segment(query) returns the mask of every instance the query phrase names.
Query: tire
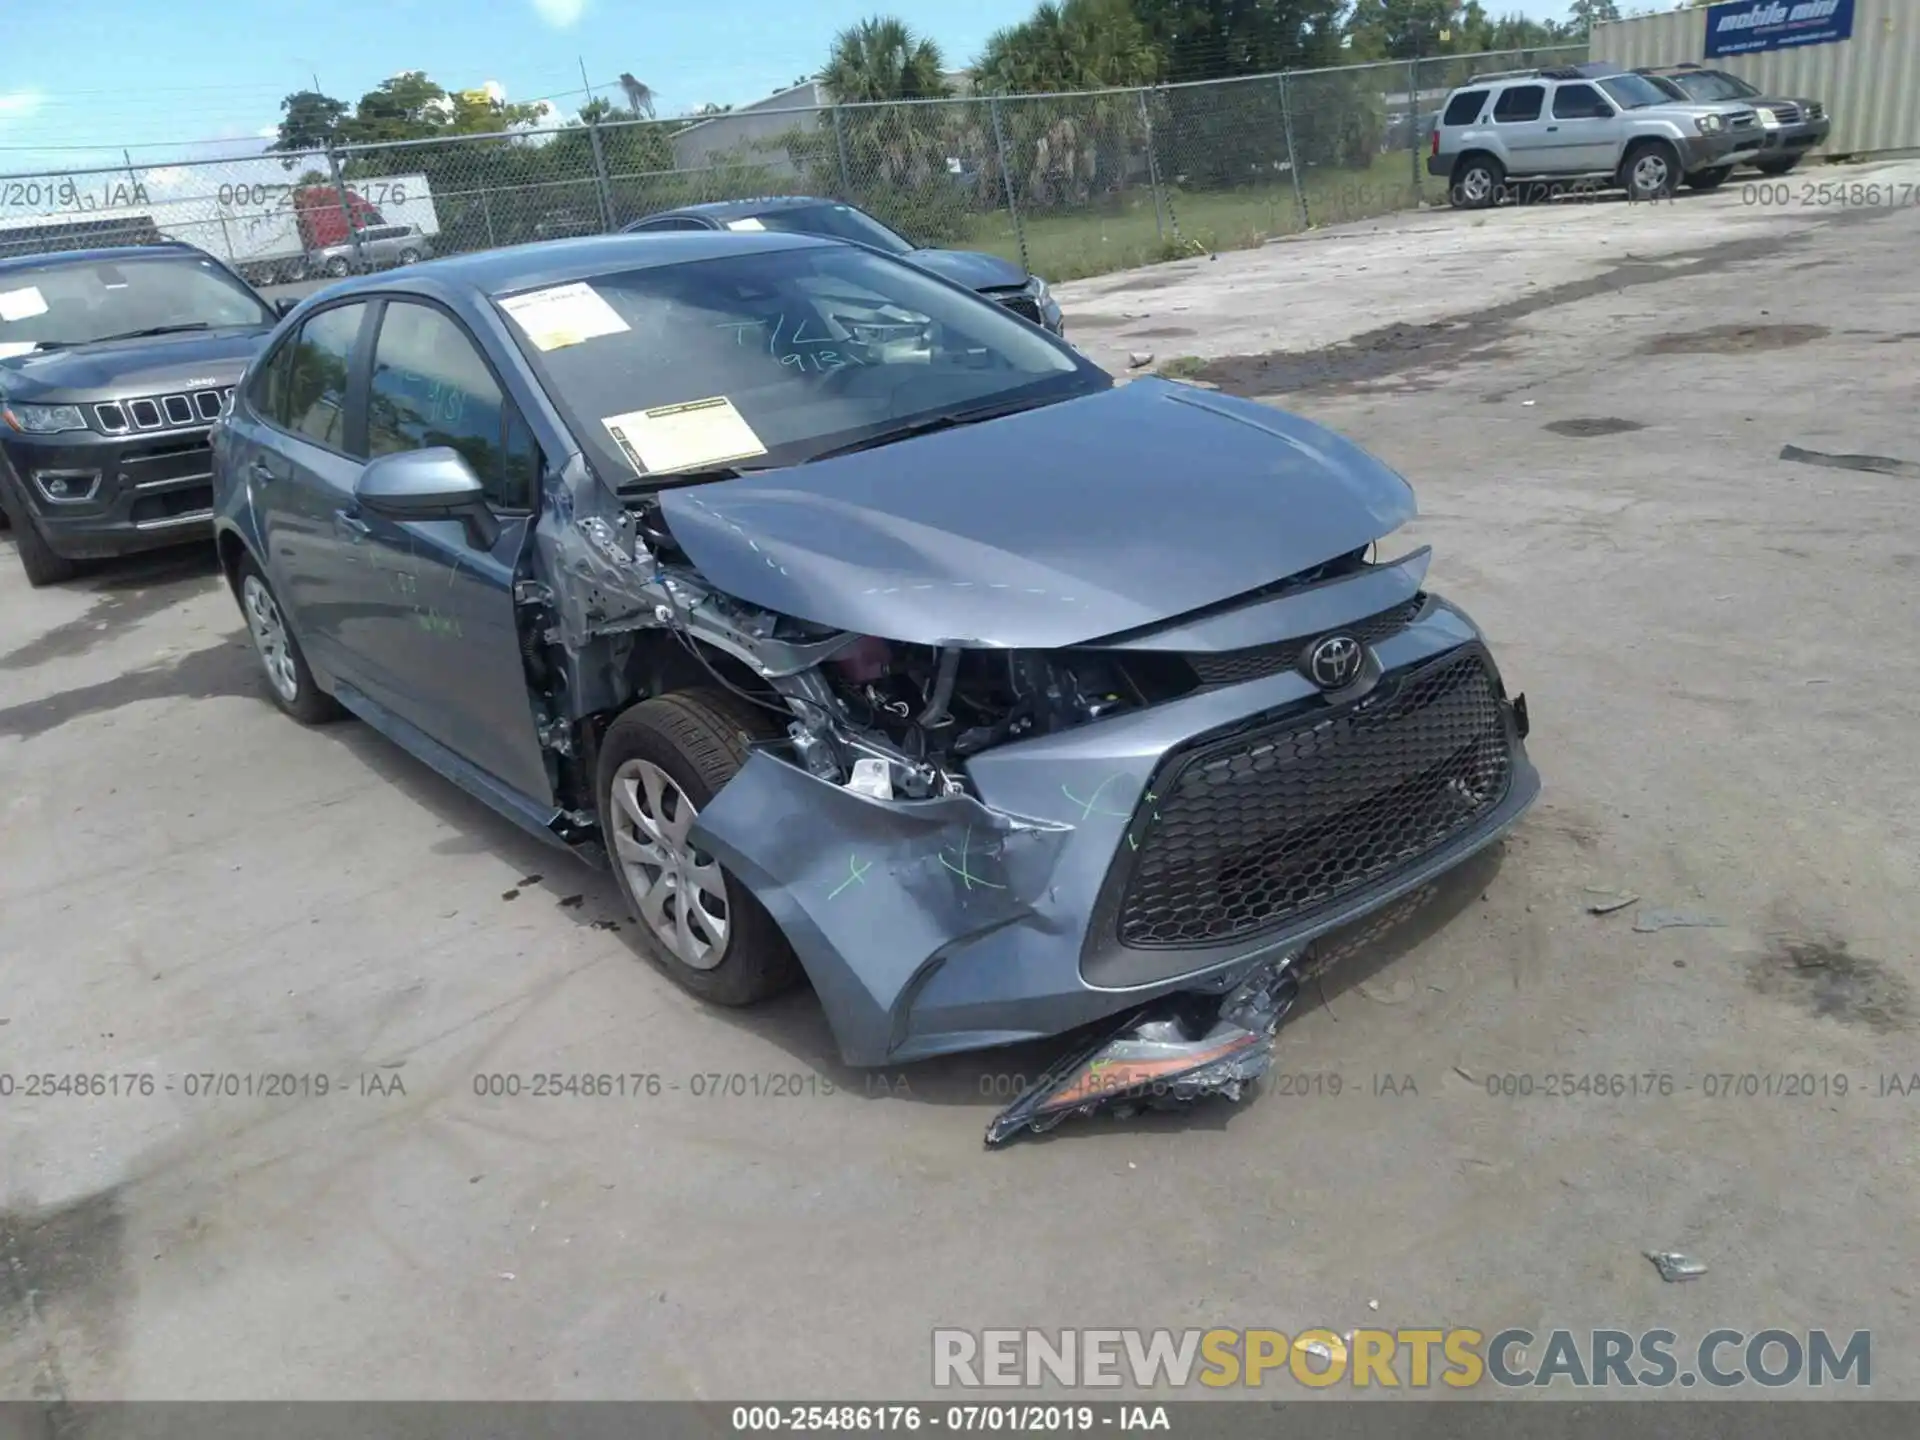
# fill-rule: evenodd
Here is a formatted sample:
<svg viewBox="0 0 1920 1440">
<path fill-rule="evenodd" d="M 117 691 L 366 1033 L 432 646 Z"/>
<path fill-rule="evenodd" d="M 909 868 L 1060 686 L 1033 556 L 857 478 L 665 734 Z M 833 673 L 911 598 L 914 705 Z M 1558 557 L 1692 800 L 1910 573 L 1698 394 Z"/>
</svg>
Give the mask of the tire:
<svg viewBox="0 0 1920 1440">
<path fill-rule="evenodd" d="M 1505 172 L 1498 162 L 1487 156 L 1475 156 L 1455 168 L 1449 188 L 1449 202 L 1456 209 L 1484 209 L 1496 204 L 1505 181 Z"/>
<path fill-rule="evenodd" d="M 706 1000 L 733 1008 L 753 1004 L 794 986 L 803 973 L 778 925 L 740 881 L 688 843 L 674 844 L 693 820 L 684 807 L 704 808 L 745 763 L 751 741 L 776 737 L 781 731 L 771 716 L 722 690 L 690 690 L 646 699 L 614 720 L 602 740 L 596 770 L 596 796 L 609 862 L 631 914 L 652 942 L 647 949 L 679 985 Z M 692 888 L 696 903 L 682 910 L 681 899 Z"/>
<path fill-rule="evenodd" d="M 1711 191 L 1718 188 L 1732 173 L 1733 166 L 1721 166 L 1697 172 L 1687 177 L 1686 182 L 1689 188 L 1698 191 Z"/>
<path fill-rule="evenodd" d="M 13 534 L 15 547 L 28 583 L 32 588 L 42 588 L 72 580 L 79 572 L 79 564 L 53 551 L 22 498 L 18 496 L 8 480 L 0 479 L 0 509 L 4 509 Z"/>
<path fill-rule="evenodd" d="M 349 261 L 344 257 L 336 256 L 331 258 L 325 263 L 324 270 L 326 275 L 333 278 L 342 278 L 348 275 L 350 268 Z"/>
<path fill-rule="evenodd" d="M 249 556 L 240 563 L 236 593 L 257 657 L 261 662 L 270 695 L 277 707 L 302 725 L 317 726 L 338 719 L 343 712 L 337 702 L 318 688 L 293 631 L 287 625 L 273 590 L 256 563 Z"/>
<path fill-rule="evenodd" d="M 1771 160 L 1757 163 L 1756 167 L 1760 173 L 1770 176 L 1784 175 L 1797 167 L 1803 157 L 1798 155 L 1782 160 Z"/>
<path fill-rule="evenodd" d="M 419 262 L 422 257 L 417 249 L 409 247 L 401 250 L 398 256 L 398 263 L 402 266 L 408 266 Z"/>
<path fill-rule="evenodd" d="M 1677 155 L 1664 141 L 1649 141 L 1637 145 L 1628 152 L 1621 166 L 1621 182 L 1630 201 L 1647 202 L 1672 197 L 1680 171 Z"/>
</svg>

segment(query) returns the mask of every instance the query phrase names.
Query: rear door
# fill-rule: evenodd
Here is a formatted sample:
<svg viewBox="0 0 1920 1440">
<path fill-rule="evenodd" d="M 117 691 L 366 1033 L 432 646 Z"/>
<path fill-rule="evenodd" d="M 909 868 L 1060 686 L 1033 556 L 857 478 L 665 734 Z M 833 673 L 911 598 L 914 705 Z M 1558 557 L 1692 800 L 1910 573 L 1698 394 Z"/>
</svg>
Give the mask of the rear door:
<svg viewBox="0 0 1920 1440">
<path fill-rule="evenodd" d="M 533 800 L 550 805 L 553 791 L 537 734 L 516 620 L 512 586 L 530 534 L 542 463 L 537 443 L 472 336 L 452 314 L 422 299 L 388 300 L 371 347 L 366 429 L 369 458 L 441 445 L 460 451 L 482 482 L 501 531 L 491 550 L 476 550 L 459 520 L 396 522 L 363 511 L 348 497 L 339 519 L 377 597 L 353 643 L 368 668 L 393 679 L 388 708 L 471 763 Z"/>
<path fill-rule="evenodd" d="M 1555 86 L 1547 125 L 1549 165 L 1557 173 L 1605 173 L 1614 169 L 1623 137 L 1624 122 L 1609 99 L 1597 86 L 1586 82 L 1564 82 Z"/>
<path fill-rule="evenodd" d="M 350 376 L 363 358 L 361 344 L 370 312 L 366 302 L 351 302 L 319 311 L 307 319 L 258 374 L 247 402 L 253 416 L 238 482 L 245 485 L 265 550 L 267 575 L 309 655 L 328 672 L 364 685 L 349 654 L 354 620 L 351 589 L 341 571 L 343 556 L 332 516 L 350 496 L 364 461 L 350 407 Z"/>
<path fill-rule="evenodd" d="M 1496 98 L 1492 111 L 1493 129 L 1498 135 L 1508 156 L 1509 174 L 1527 176 L 1553 173 L 1551 166 L 1553 136 L 1548 129 L 1550 122 L 1544 115 L 1546 88 L 1544 82 L 1509 85 Z"/>
</svg>

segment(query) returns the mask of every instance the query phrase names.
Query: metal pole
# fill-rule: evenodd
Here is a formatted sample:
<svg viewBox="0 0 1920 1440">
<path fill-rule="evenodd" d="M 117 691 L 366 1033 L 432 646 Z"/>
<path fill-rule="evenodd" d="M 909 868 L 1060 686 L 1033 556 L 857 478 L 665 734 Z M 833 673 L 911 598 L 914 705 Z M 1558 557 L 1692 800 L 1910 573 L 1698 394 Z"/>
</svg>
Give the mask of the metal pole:
<svg viewBox="0 0 1920 1440">
<path fill-rule="evenodd" d="M 853 198 L 850 181 L 847 144 L 841 107 L 837 102 L 832 107 L 832 118 L 838 158 L 839 178 L 839 199 L 848 200 Z"/>
<path fill-rule="evenodd" d="M 342 176 L 342 167 L 337 153 L 330 141 L 326 151 L 336 200 L 348 230 L 356 273 L 364 270 L 364 257 L 360 231 L 353 212 Z"/>
<path fill-rule="evenodd" d="M 1421 107 L 1419 99 L 1419 57 L 1417 53 L 1408 63 L 1408 106 L 1409 146 L 1411 173 L 1411 202 L 1414 209 L 1420 205 L 1422 196 L 1420 145 L 1421 133 Z"/>
<path fill-rule="evenodd" d="M 1166 242 L 1160 179 L 1155 151 L 1151 112 L 1146 91 L 1142 90 L 1139 94 L 1140 111 L 1145 133 L 1150 185 L 1154 202 L 1157 240 L 1163 248 Z"/>
<path fill-rule="evenodd" d="M 1282 72 L 1278 78 L 1280 90 L 1283 125 L 1287 145 L 1289 170 L 1300 214 L 1303 229 L 1310 229 L 1312 222 L 1301 178 L 1299 156 L 1296 148 L 1291 120 L 1290 91 L 1287 72 Z"/>
<path fill-rule="evenodd" d="M 616 228 L 615 213 L 609 180 L 604 157 L 598 121 L 596 119 L 588 123 L 590 145 L 604 230 L 610 232 Z"/>
<path fill-rule="evenodd" d="M 1009 151 L 1005 138 L 998 99 L 990 96 L 988 103 L 991 124 L 1008 207 L 1013 222 L 1022 268 L 1031 272 L 1030 262 L 1024 229 L 1016 199 L 1014 182 L 1009 159 Z"/>
<path fill-rule="evenodd" d="M 483 211 L 483 218 L 488 237 L 489 248 L 497 247 L 498 243 L 495 233 L 489 197 L 486 188 L 481 188 L 480 195 Z"/>
</svg>

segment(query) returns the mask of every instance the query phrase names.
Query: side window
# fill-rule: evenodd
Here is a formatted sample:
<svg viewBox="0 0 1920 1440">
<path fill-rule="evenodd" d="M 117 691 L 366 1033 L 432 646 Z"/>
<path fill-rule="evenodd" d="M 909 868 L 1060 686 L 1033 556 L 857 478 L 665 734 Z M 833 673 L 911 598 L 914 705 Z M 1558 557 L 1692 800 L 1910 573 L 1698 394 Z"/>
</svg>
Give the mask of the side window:
<svg viewBox="0 0 1920 1440">
<path fill-rule="evenodd" d="M 530 510 L 540 459 L 528 427 L 494 380 L 468 332 L 444 313 L 425 305 L 395 301 L 387 305 L 375 349 L 368 413 L 369 449 L 373 456 L 447 445 L 462 454 L 484 486 L 488 502 L 500 510 Z"/>
<path fill-rule="evenodd" d="M 1462 126 L 1474 123 L 1478 118 L 1487 94 L 1486 90 L 1468 90 L 1456 93 L 1448 102 L 1442 120 L 1444 126 Z"/>
<path fill-rule="evenodd" d="M 335 451 L 347 451 L 345 420 L 349 364 L 366 310 L 364 303 L 355 303 L 324 311 L 307 320 L 296 339 L 287 348 L 288 367 L 283 398 L 276 412 L 276 422 L 296 434 Z"/>
<path fill-rule="evenodd" d="M 290 428 L 288 383 L 298 336 L 284 342 L 266 364 L 256 374 L 248 394 L 249 403 L 260 416 L 279 428 Z"/>
<path fill-rule="evenodd" d="M 663 219 L 645 223 L 638 228 L 640 233 L 664 231 L 691 231 L 708 229 L 702 222 L 686 217 L 668 217 Z"/>
<path fill-rule="evenodd" d="M 1541 114 L 1545 88 L 1539 84 L 1509 87 L 1501 93 L 1494 107 L 1493 117 L 1496 122 L 1514 123 L 1537 120 Z"/>
<path fill-rule="evenodd" d="M 1595 86 L 1580 83 L 1559 85 L 1555 92 L 1552 110 L 1555 119 L 1606 118 L 1611 116 L 1612 110 Z"/>
</svg>

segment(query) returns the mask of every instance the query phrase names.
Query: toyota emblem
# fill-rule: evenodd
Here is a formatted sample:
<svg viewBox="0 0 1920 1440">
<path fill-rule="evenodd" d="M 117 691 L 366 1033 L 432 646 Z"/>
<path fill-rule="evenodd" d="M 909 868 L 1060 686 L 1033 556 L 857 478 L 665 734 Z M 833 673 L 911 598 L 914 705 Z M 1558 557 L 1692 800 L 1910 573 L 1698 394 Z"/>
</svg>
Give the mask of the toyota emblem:
<svg viewBox="0 0 1920 1440">
<path fill-rule="evenodd" d="M 1362 648 L 1358 640 L 1348 635 L 1336 634 L 1322 638 L 1313 645 L 1307 656 L 1307 670 L 1310 678 L 1323 690 L 1338 690 L 1354 682 L 1359 676 L 1362 665 Z"/>
</svg>

